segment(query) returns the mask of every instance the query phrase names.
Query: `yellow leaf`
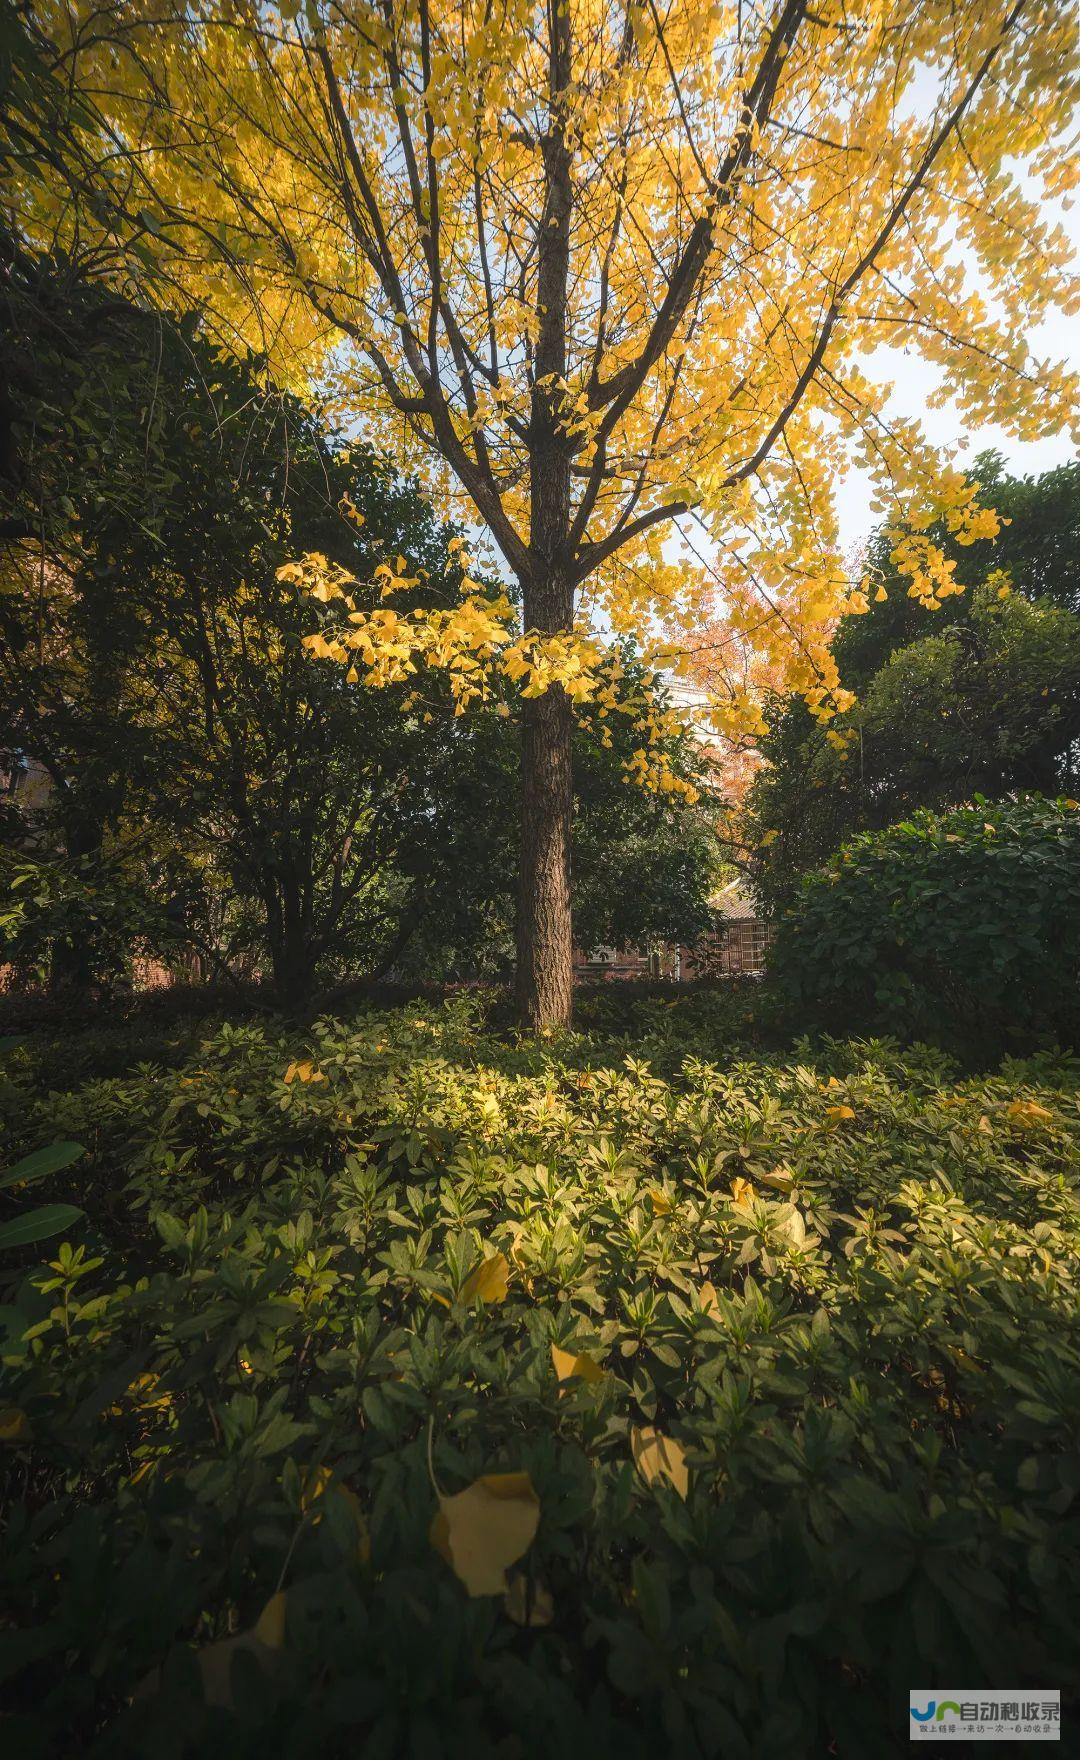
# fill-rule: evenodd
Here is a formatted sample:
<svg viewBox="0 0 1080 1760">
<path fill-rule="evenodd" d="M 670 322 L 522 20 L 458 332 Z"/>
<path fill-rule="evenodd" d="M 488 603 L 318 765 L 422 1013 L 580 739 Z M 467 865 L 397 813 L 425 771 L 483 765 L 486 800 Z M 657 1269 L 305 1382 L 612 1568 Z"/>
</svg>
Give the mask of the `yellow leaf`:
<svg viewBox="0 0 1080 1760">
<path fill-rule="evenodd" d="M 0 1442 L 13 1443 L 28 1442 L 32 1436 L 32 1430 L 25 1412 L 15 1407 L 0 1408 Z"/>
<path fill-rule="evenodd" d="M 523 1574 L 519 1573 L 514 1577 L 504 1598 L 504 1608 L 509 1618 L 519 1626 L 540 1627 L 549 1625 L 554 1617 L 554 1604 L 552 1595 L 544 1586 L 535 1582 L 531 1584 Z"/>
<path fill-rule="evenodd" d="M 461 1299 L 468 1303 L 478 1299 L 485 1302 L 500 1303 L 506 1300 L 508 1289 L 509 1264 L 504 1254 L 498 1253 L 481 1262 L 467 1278 L 461 1293 Z"/>
<path fill-rule="evenodd" d="M 279 1589 L 265 1606 L 253 1630 L 258 1641 L 269 1649 L 276 1650 L 283 1648 L 285 1632 L 286 1592 Z"/>
<path fill-rule="evenodd" d="M 360 1562 L 369 1563 L 371 1549 L 367 1523 L 360 1502 L 350 1487 L 339 1482 L 334 1488 L 334 1494 L 342 1500 L 350 1513 L 357 1532 L 357 1551 Z M 300 1505 L 303 1512 L 308 1512 L 326 1492 L 333 1478 L 333 1470 L 323 1464 L 315 1468 L 307 1475 L 301 1492 Z M 316 1510 L 310 1519 L 314 1527 L 322 1520 L 322 1511 Z"/>
<path fill-rule="evenodd" d="M 227 1708 L 232 1707 L 231 1676 L 232 1663 L 238 1651 L 246 1650 L 264 1671 L 270 1672 L 278 1663 L 278 1653 L 284 1648 L 286 1592 L 278 1590 L 270 1599 L 252 1628 L 204 1647 L 197 1652 L 197 1662 L 202 1678 L 204 1697 L 207 1703 Z M 152 1697 L 160 1687 L 160 1669 L 154 1669 L 142 1679 L 132 1696 L 137 1701 Z"/>
<path fill-rule="evenodd" d="M 789 1169 L 781 1166 L 759 1176 L 762 1182 L 779 1190 L 786 1192 L 791 1190 L 794 1182 L 794 1177 Z"/>
<path fill-rule="evenodd" d="M 294 1079 L 298 1079 L 303 1083 L 318 1083 L 326 1080 L 325 1075 L 316 1069 L 313 1063 L 309 1061 L 301 1061 L 291 1063 L 285 1073 L 284 1080 L 286 1084 L 291 1084 Z"/>
<path fill-rule="evenodd" d="M 1052 1121 L 1054 1115 L 1051 1111 L 1032 1101 L 1015 1099 L 1006 1108 L 1006 1116 L 1011 1122 L 1025 1128 L 1032 1127 L 1044 1122 Z"/>
<path fill-rule="evenodd" d="M 559 1382 L 564 1382 L 576 1377 L 588 1383 L 594 1384 L 604 1380 L 605 1372 L 587 1353 L 574 1354 L 563 1350 L 552 1343 L 551 1352 L 553 1366 Z"/>
<path fill-rule="evenodd" d="M 674 1201 L 661 1187 L 649 1187 L 646 1194 L 650 1200 L 656 1213 L 660 1215 L 669 1213 L 674 1207 Z"/>
<path fill-rule="evenodd" d="M 699 1305 L 701 1312 L 716 1315 L 719 1311 L 719 1303 L 717 1293 L 711 1281 L 707 1280 L 701 1287 L 699 1294 Z"/>
<path fill-rule="evenodd" d="M 779 836 L 779 831 L 776 829 L 769 829 L 762 837 L 760 841 L 761 847 L 769 847 Z"/>
<path fill-rule="evenodd" d="M 207 1703 L 225 1707 L 232 1707 L 231 1676 L 232 1663 L 238 1651 L 246 1650 L 266 1672 L 276 1667 L 278 1653 L 284 1645 L 285 1593 L 280 1591 L 267 1604 L 253 1628 L 199 1650 L 197 1657 Z"/>
<path fill-rule="evenodd" d="M 504 1593 L 507 1589 L 506 1569 L 522 1557 L 535 1537 L 541 1506 L 527 1472 L 483 1475 L 456 1496 L 441 1496 L 430 1530 L 430 1542 L 451 1567 L 472 1596 Z"/>
<path fill-rule="evenodd" d="M 747 1207 L 753 1195 L 752 1183 L 747 1179 L 737 1176 L 732 1182 L 731 1190 L 733 1202 L 738 1206 Z"/>
<path fill-rule="evenodd" d="M 688 1490 L 688 1471 L 685 1464 L 684 1452 L 678 1442 L 664 1436 L 656 1428 L 632 1426 L 631 1431 L 631 1452 L 637 1470 L 650 1487 L 662 1482 L 669 1484 L 683 1500 Z"/>
<path fill-rule="evenodd" d="M 830 1124 L 836 1125 L 843 1121 L 854 1119 L 856 1115 L 853 1109 L 847 1105 L 834 1105 L 826 1108 L 826 1116 Z"/>
</svg>

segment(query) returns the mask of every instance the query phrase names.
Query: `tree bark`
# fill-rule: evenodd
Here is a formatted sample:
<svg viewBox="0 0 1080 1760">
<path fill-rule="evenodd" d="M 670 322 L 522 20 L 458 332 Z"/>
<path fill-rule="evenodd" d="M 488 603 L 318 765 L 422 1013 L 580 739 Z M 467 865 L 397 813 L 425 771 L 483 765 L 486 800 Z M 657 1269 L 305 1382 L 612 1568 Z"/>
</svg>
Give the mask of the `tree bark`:
<svg viewBox="0 0 1080 1760">
<path fill-rule="evenodd" d="M 549 7 L 549 122 L 541 141 L 545 178 L 545 196 L 537 265 L 537 334 L 530 418 L 530 534 L 528 567 L 522 580 L 525 630 L 545 636 L 568 632 L 573 626 L 574 584 L 569 543 L 573 439 L 567 430 L 563 401 L 568 359 L 568 284 L 573 193 L 572 156 L 565 130 L 565 99 L 573 81 L 570 7 L 559 3 Z M 523 699 L 522 743 L 523 793 L 517 946 L 517 1000 L 520 1025 L 530 1030 L 570 1025 L 572 1010 L 571 827 L 573 707 L 561 686 L 553 686 L 539 697 Z"/>
<path fill-rule="evenodd" d="M 570 1025 L 572 1010 L 571 825 L 572 813 L 572 705 L 560 685 L 524 702 L 522 733 L 523 792 L 517 944 L 517 1002 L 520 1024 L 528 1030 Z"/>
</svg>

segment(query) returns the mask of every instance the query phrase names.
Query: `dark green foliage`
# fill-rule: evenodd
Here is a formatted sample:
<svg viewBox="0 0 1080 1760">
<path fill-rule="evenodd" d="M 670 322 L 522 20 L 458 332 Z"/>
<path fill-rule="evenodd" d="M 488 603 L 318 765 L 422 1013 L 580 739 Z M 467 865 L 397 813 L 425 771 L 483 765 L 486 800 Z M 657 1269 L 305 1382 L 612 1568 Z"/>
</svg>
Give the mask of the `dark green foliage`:
<svg viewBox="0 0 1080 1760">
<path fill-rule="evenodd" d="M 6 1315 L 3 1575 L 8 1623 L 0 1632 L 6 1737 L 24 1760 L 63 1754 L 534 1757 L 797 1759 L 907 1753 L 907 1689 L 926 1678 L 1062 1686 L 1068 1719 L 1080 1680 L 1074 1636 L 1080 1613 L 1077 1067 L 1047 1057 L 962 1083 L 941 1053 L 838 1041 L 769 1058 L 738 1053 L 742 999 L 699 992 L 683 1007 L 637 998 L 638 1047 L 597 1034 L 517 1045 L 490 1036 L 474 1000 L 320 1022 L 307 1036 L 255 1025 L 219 1028 L 181 1070 L 142 1069 L 46 1095 L 30 1078 L 41 1050 L 9 1051 L 0 1102 L 18 1148 L 76 1136 L 88 1154 L 50 1187 L 88 1213 L 46 1268 L 27 1260 Z M 471 1601 L 429 1544 L 435 1477 L 450 1492 L 486 1471 L 528 1470 L 541 1500 L 541 1526 L 521 1568 L 553 1598 L 551 1625 L 523 1630 L 495 1597 Z M 267 1671 L 249 1654 L 234 1660 L 230 1708 L 204 1705 L 197 1653 L 254 1623 L 280 1582 L 286 1590 L 285 1644 Z M 651 1422 L 683 1445 L 691 1475 L 687 1502 L 634 1473 L 627 1430 Z M 454 1298 L 482 1254 L 511 1259 L 508 1300 L 470 1307 Z M 306 1476 L 320 1462 L 360 1501 L 370 1551 L 343 1499 L 303 1507 Z M 550 1345 L 589 1351 L 608 1373 L 601 1386 L 556 1384 Z M 719 1293 L 714 1315 L 698 1303 L 706 1277 Z"/>
<path fill-rule="evenodd" d="M 176 325 L 75 276 L 70 267 L 17 258 L 3 293 L 7 324 L 0 351 L 12 379 L 12 468 L 0 483 L 0 756 L 29 755 L 53 783 L 43 809 L 7 812 L 0 833 L 18 848 L 0 874 L 0 961 L 75 992 L 122 978 L 137 953 L 204 976 L 269 972 L 286 1005 L 302 1010 L 320 985 L 398 967 L 444 978 L 501 972 L 513 943 L 520 789 L 518 732 L 509 695 L 455 718 L 446 675 L 434 668 L 380 691 L 349 682 L 341 665 L 313 661 L 302 645 L 328 614 L 278 570 L 305 551 L 319 551 L 356 576 L 361 605 L 379 603 L 378 562 L 402 553 L 417 584 L 394 597 L 398 611 L 457 603 L 463 571 L 424 498 L 366 446 L 343 444 L 308 406 L 267 384 L 260 361 L 227 359 L 207 344 L 193 318 Z M 642 739 L 639 714 L 614 713 L 606 725 L 585 705 L 576 732 L 577 789 L 574 858 L 581 936 L 621 945 L 652 934 L 691 938 L 701 925 L 716 849 L 709 806 L 628 786 L 623 768 Z M 617 686 L 621 706 L 646 710 L 656 688 L 627 651 Z M 692 779 L 704 768 L 692 740 L 676 735 L 664 741 L 673 771 Z"/>
<path fill-rule="evenodd" d="M 1009 479 L 995 454 L 977 461 L 985 499 L 1010 521 L 995 540 L 959 547 L 943 530 L 935 533 L 968 590 L 929 612 L 909 597 L 881 536 L 871 543 L 867 567 L 888 594 L 864 615 L 843 619 L 833 643 L 842 681 L 858 695 L 854 708 L 822 730 L 799 700 L 778 700 L 768 712 L 770 730 L 761 747 L 768 761 L 751 788 L 742 823 L 743 838 L 754 854 L 754 885 L 766 908 L 779 911 L 790 904 L 801 877 L 859 831 L 880 829 L 925 806 L 937 810 L 959 805 L 978 792 L 998 800 L 1017 790 L 1080 794 L 1080 603 L 1077 592 L 1080 463 L 1031 479 Z M 829 739 L 838 729 L 855 736 L 842 754 Z"/>
<path fill-rule="evenodd" d="M 1076 1045 L 1080 1031 L 1080 813 L 1075 802 L 1056 803 L 1033 797 L 995 806 L 978 799 L 973 806 L 940 816 L 924 811 L 882 833 L 865 833 L 843 847 L 820 871 L 808 877 L 781 925 L 772 963 L 801 1016 L 858 1030 L 870 1024 L 902 1034 L 957 1035 L 975 1045 L 1031 1043 L 1042 1035 Z"/>
</svg>

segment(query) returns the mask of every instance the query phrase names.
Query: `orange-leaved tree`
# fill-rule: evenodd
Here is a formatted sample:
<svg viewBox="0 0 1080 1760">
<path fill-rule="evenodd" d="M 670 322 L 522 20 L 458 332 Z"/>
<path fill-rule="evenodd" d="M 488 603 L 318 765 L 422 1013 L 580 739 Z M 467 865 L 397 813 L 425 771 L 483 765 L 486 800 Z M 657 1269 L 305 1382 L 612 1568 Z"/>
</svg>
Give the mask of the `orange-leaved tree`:
<svg viewBox="0 0 1080 1760">
<path fill-rule="evenodd" d="M 444 487 L 492 537 L 520 586 L 523 626 L 478 587 L 470 617 L 433 629 L 386 609 L 375 618 L 350 609 L 348 582 L 322 579 L 319 557 L 298 564 L 313 586 L 343 598 L 342 638 L 328 649 L 378 676 L 425 662 L 456 665 L 464 702 L 495 663 L 521 679 L 524 778 L 519 949 L 520 1014 L 531 1025 L 566 1022 L 571 998 L 570 830 L 573 699 L 600 689 L 596 637 L 632 631 L 675 668 L 720 595 L 728 628 L 825 719 L 845 702 L 826 644 L 837 615 L 863 608 L 867 584 L 848 578 L 838 542 L 833 485 L 851 460 L 873 473 L 912 593 L 932 606 L 957 586 L 926 528 L 941 517 L 963 539 L 994 531 L 994 516 L 913 419 L 891 419 L 887 392 L 865 369 L 875 347 L 900 344 L 931 361 L 964 413 L 1029 437 L 1057 429 L 1076 413 L 1071 376 L 1031 357 L 1025 338 L 1050 306 L 1067 307 L 1069 250 L 1043 203 L 1069 183 L 1061 139 L 1075 87 L 1077 49 L 1072 0 L 289 0 L 33 0 L 30 13 L 55 84 L 94 108 L 57 133 L 20 224 L 35 239 L 131 239 L 163 285 L 208 302 L 227 331 L 267 349 L 279 374 L 322 375 L 347 415 L 409 457 L 434 459 Z M 736 735 L 757 724 L 755 691 L 737 681 L 718 693 L 717 726 Z M 387 593 L 409 565 L 387 563 Z"/>
</svg>

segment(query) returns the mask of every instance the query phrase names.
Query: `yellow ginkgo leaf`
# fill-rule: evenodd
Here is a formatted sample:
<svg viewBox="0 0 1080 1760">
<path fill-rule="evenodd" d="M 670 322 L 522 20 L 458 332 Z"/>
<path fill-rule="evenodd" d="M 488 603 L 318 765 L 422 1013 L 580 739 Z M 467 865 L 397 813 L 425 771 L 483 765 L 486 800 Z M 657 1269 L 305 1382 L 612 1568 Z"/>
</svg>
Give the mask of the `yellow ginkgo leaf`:
<svg viewBox="0 0 1080 1760">
<path fill-rule="evenodd" d="M 849 1105 L 833 1105 L 826 1108 L 826 1117 L 831 1125 L 835 1125 L 848 1120 L 853 1120 L 856 1116 L 854 1111 Z"/>
<path fill-rule="evenodd" d="M 224 1707 L 232 1706 L 231 1675 L 233 1661 L 238 1651 L 245 1650 L 267 1672 L 276 1666 L 278 1653 L 284 1646 L 285 1612 L 285 1592 L 279 1591 L 269 1601 L 252 1629 L 200 1649 L 197 1658 L 207 1703 Z"/>
<path fill-rule="evenodd" d="M 762 1182 L 778 1190 L 786 1192 L 791 1190 L 794 1182 L 794 1177 L 790 1169 L 781 1166 L 759 1176 Z"/>
<path fill-rule="evenodd" d="M 661 1215 L 669 1213 L 674 1208 L 674 1202 L 670 1195 L 660 1187 L 654 1186 L 647 1189 L 647 1195 L 656 1213 Z"/>
<path fill-rule="evenodd" d="M 0 1408 L 0 1442 L 12 1444 L 27 1442 L 32 1438 L 31 1426 L 25 1412 L 15 1407 Z"/>
<path fill-rule="evenodd" d="M 504 1254 L 500 1252 L 482 1261 L 467 1278 L 461 1292 L 461 1299 L 468 1303 L 478 1300 L 493 1303 L 501 1303 L 506 1300 L 508 1289 L 509 1264 Z"/>
<path fill-rule="evenodd" d="M 650 1426 L 642 1427 L 632 1426 L 631 1431 L 631 1452 L 637 1470 L 650 1486 L 665 1482 L 684 1500 L 688 1490 L 688 1473 L 683 1450 L 677 1442 Z"/>
<path fill-rule="evenodd" d="M 1009 1103 L 1005 1110 L 1007 1118 L 1013 1123 L 1026 1128 L 1035 1126 L 1053 1119 L 1053 1112 L 1032 1101 L 1017 1099 Z"/>
<path fill-rule="evenodd" d="M 238 1651 L 246 1651 L 264 1671 L 269 1672 L 278 1665 L 278 1653 L 284 1648 L 285 1634 L 286 1592 L 279 1590 L 270 1599 L 252 1628 L 204 1647 L 197 1652 L 197 1662 L 202 1679 L 204 1698 L 208 1704 L 229 1708 L 233 1705 L 231 1682 L 232 1663 Z M 133 1696 L 136 1701 L 151 1697 L 159 1690 L 161 1670 L 153 1669 L 136 1687 Z"/>
<path fill-rule="evenodd" d="M 268 1649 L 277 1650 L 283 1648 L 285 1635 L 286 1593 L 280 1589 L 267 1603 L 253 1629 L 254 1635 L 258 1641 Z"/>
<path fill-rule="evenodd" d="M 765 832 L 760 841 L 761 847 L 769 847 L 780 835 L 778 830 L 774 828 Z"/>
<path fill-rule="evenodd" d="M 532 1583 L 520 1573 L 514 1577 L 504 1598 L 504 1608 L 509 1618 L 519 1626 L 542 1627 L 550 1624 L 554 1616 L 554 1603 L 552 1595 L 542 1584 Z"/>
<path fill-rule="evenodd" d="M 736 1177 L 732 1182 L 731 1189 L 733 1202 L 738 1206 L 747 1207 L 753 1196 L 753 1187 L 750 1181 L 741 1177 Z"/>
<path fill-rule="evenodd" d="M 552 1344 L 551 1349 L 552 1362 L 558 1381 L 565 1382 L 576 1377 L 586 1382 L 595 1384 L 604 1380 L 605 1372 L 587 1353 L 573 1354 Z"/>
<path fill-rule="evenodd" d="M 719 1313 L 719 1299 L 714 1286 L 710 1280 L 706 1280 L 702 1285 L 699 1294 L 699 1306 L 702 1313 L 715 1315 Z"/>
<path fill-rule="evenodd" d="M 309 1061 L 291 1062 L 285 1073 L 284 1080 L 286 1084 L 291 1084 L 294 1079 L 298 1079 L 303 1083 L 318 1083 L 326 1080 L 325 1075 L 316 1069 L 313 1063 Z"/>
<path fill-rule="evenodd" d="M 314 1468 L 305 1479 L 300 1498 L 301 1510 L 306 1513 L 312 1511 L 311 1520 L 313 1527 L 322 1520 L 323 1511 L 315 1507 L 330 1486 L 333 1476 L 332 1469 L 323 1464 Z M 333 1494 L 340 1498 L 350 1515 L 357 1532 L 357 1551 L 360 1562 L 367 1563 L 370 1559 L 370 1540 L 366 1519 L 356 1494 L 346 1485 L 339 1482 L 334 1488 Z"/>
<path fill-rule="evenodd" d="M 430 1530 L 430 1542 L 453 1569 L 471 1596 L 505 1593 L 507 1587 L 506 1570 L 524 1555 L 536 1534 L 541 1506 L 527 1472 L 483 1475 L 463 1491 L 452 1496 L 441 1496 Z"/>
</svg>

